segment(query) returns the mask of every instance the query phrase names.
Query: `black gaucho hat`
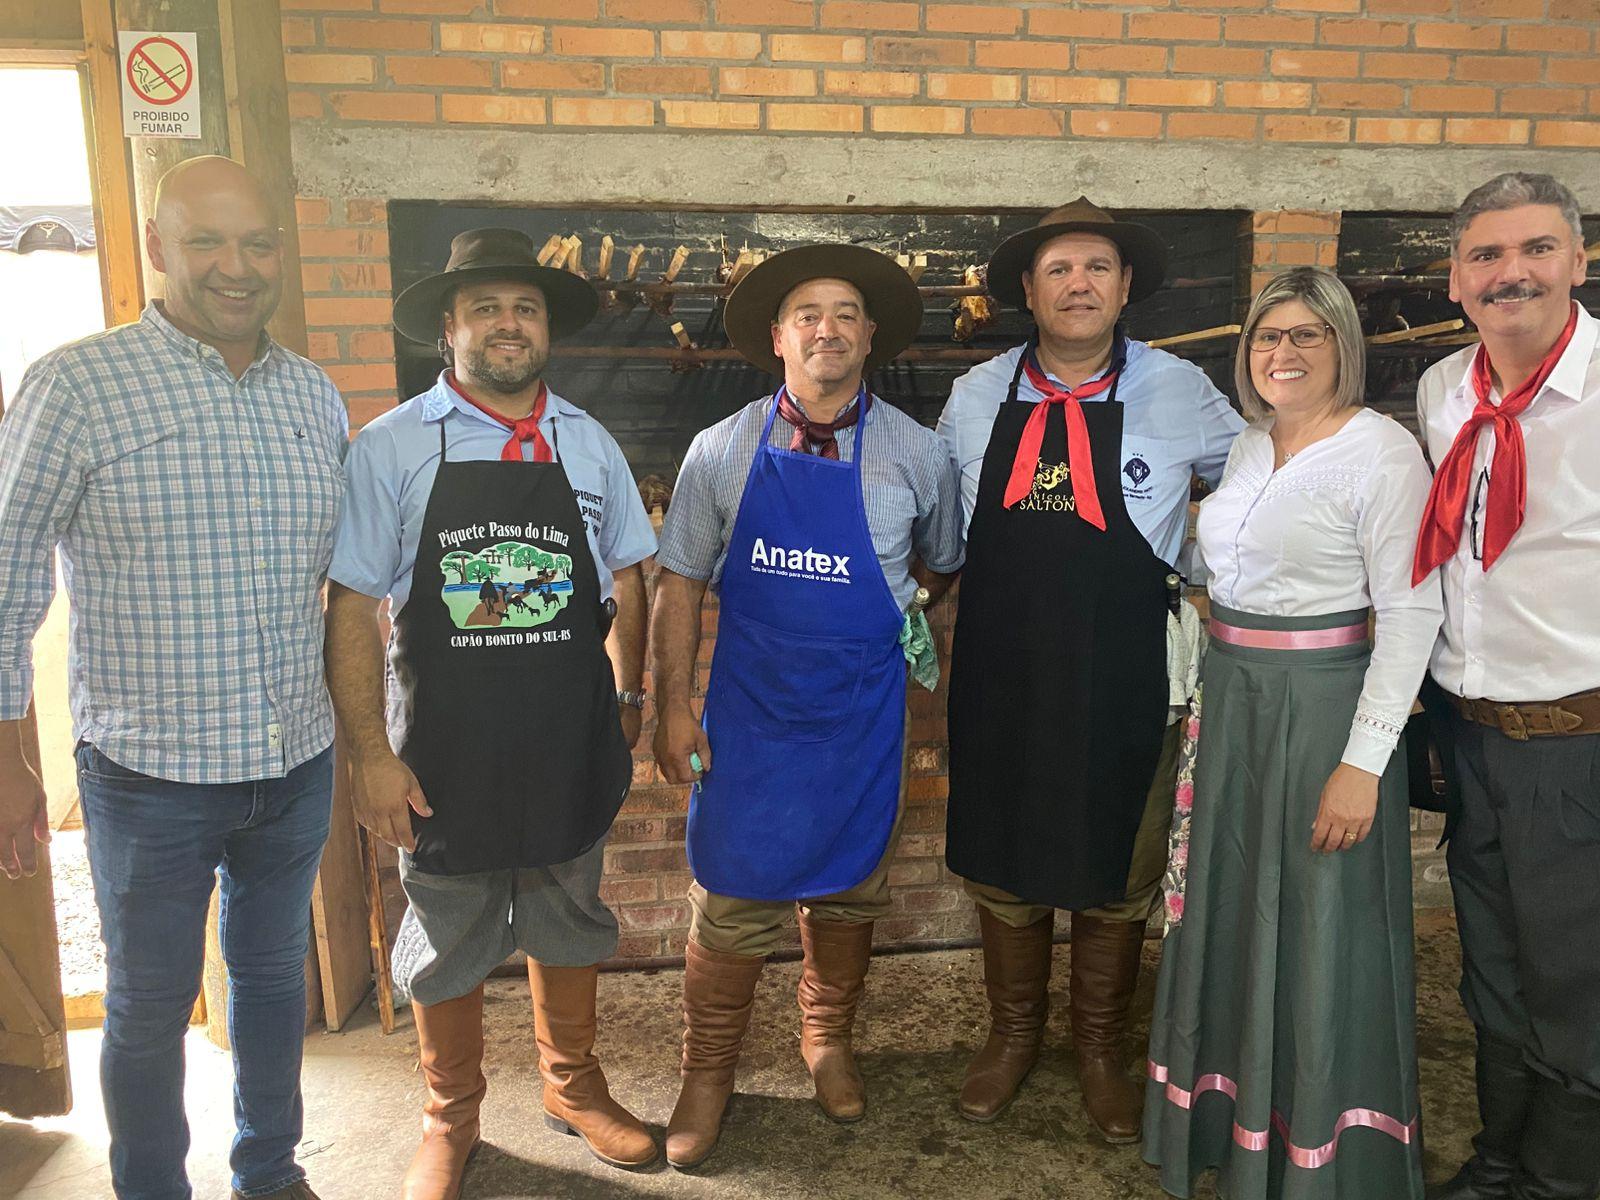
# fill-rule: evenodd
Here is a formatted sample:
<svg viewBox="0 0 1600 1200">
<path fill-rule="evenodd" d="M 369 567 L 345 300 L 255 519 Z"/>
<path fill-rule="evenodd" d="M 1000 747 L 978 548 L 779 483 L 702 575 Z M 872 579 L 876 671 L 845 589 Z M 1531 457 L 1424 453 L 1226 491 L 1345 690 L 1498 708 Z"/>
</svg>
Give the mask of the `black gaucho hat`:
<svg viewBox="0 0 1600 1200">
<path fill-rule="evenodd" d="M 460 233 L 452 240 L 450 258 L 444 270 L 411 284 L 395 299 L 393 321 L 400 333 L 415 341 L 433 345 L 441 336 L 445 296 L 464 284 L 511 280 L 532 284 L 541 290 L 547 304 L 550 340 L 554 341 L 580 330 L 593 318 L 599 307 L 599 297 L 589 282 L 570 272 L 540 265 L 530 236 L 520 231 L 502 228 L 479 228 Z"/>
<path fill-rule="evenodd" d="M 1157 290 L 1165 275 L 1169 250 L 1158 234 L 1147 226 L 1119 220 L 1081 195 L 1077 200 L 1049 212 L 1034 227 L 1015 234 L 1002 243 L 991 258 L 987 273 L 987 288 L 992 296 L 1017 308 L 1027 307 L 1021 277 L 1031 269 L 1039 248 L 1060 235 L 1077 232 L 1105 237 L 1117 246 L 1125 265 L 1133 269 L 1128 299 L 1130 303 L 1143 299 Z"/>
</svg>

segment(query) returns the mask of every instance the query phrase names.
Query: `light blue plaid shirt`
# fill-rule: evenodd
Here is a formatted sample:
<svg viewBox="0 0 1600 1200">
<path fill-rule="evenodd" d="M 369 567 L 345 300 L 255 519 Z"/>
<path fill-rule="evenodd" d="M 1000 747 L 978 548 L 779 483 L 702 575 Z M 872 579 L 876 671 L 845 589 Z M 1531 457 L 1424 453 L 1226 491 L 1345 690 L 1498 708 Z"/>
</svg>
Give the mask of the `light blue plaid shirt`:
<svg viewBox="0 0 1600 1200">
<path fill-rule="evenodd" d="M 964 544 L 959 477 L 955 465 L 936 434 L 875 396 L 862 421 L 836 433 L 841 462 L 854 460 L 858 430 L 865 447 L 861 467 L 865 513 L 876 555 L 892 593 L 902 608 L 908 605 L 918 585 L 909 571 L 916 557 L 935 573 L 952 574 L 964 564 Z M 661 533 L 657 564 L 689 578 L 708 580 L 712 590 L 718 590 L 731 536 L 749 474 L 773 400 L 769 394 L 697 434 L 684 458 Z M 767 444 L 788 448 L 795 429 L 780 418 L 774 420 Z"/>
<path fill-rule="evenodd" d="M 323 681 L 323 583 L 345 485 L 346 412 L 338 392 L 320 368 L 269 341 L 242 378 L 235 381 L 218 351 L 179 332 L 152 303 L 139 320 L 56 350 L 32 366 L 0 426 L 0 693 L 0 721 L 24 716 L 32 687 L 31 642 L 55 591 L 52 551 L 58 544 L 72 609 L 69 686 L 75 734 L 130 770 L 185 783 L 218 783 L 279 776 L 324 750 L 332 741 L 332 711 Z"/>
</svg>

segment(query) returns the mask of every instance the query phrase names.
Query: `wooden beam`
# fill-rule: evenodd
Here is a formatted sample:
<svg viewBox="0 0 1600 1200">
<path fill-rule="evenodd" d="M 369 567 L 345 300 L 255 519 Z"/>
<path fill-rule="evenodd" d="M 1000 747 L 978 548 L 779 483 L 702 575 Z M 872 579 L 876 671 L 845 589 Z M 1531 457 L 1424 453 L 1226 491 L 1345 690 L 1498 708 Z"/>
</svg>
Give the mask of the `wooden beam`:
<svg viewBox="0 0 1600 1200">
<path fill-rule="evenodd" d="M 144 304 L 143 269 L 128 144 L 123 135 L 120 100 L 120 62 L 112 0 L 81 0 L 85 59 L 82 74 L 87 143 L 90 149 L 94 210 L 103 300 L 107 324 L 112 326 L 137 321 Z"/>
<path fill-rule="evenodd" d="M 197 139 L 138 137 L 126 139 L 130 151 L 135 210 L 140 228 L 152 213 L 156 184 L 170 167 L 191 158 L 207 154 L 230 155 L 225 95 L 225 75 L 222 65 L 218 0 L 115 0 L 115 29 L 133 31 L 188 32 L 196 33 L 195 85 L 184 102 L 199 108 L 202 135 Z M 141 261 L 146 295 L 159 296 L 165 284 L 147 261 Z M 111 40 L 113 60 L 119 71 L 121 65 L 113 31 Z M 113 110 L 120 136 L 120 89 Z M 279 10 L 275 0 L 262 0 L 275 13 Z M 112 0 L 98 0 L 109 6 Z"/>
<path fill-rule="evenodd" d="M 1243 330 L 1240 324 L 1227 324 L 1152 340 L 1147 344 L 1154 348 L 1225 338 L 1239 334 Z"/>
<path fill-rule="evenodd" d="M 56 39 L 12 39 L 0 38 L 0 64 L 7 66 L 69 66 L 79 64 L 85 58 L 82 42 Z"/>
<path fill-rule="evenodd" d="M 284 237 L 283 291 L 280 303 L 269 329 L 275 340 L 302 355 L 309 353 L 295 205 L 296 190 L 291 145 L 280 6 L 277 0 L 215 0 L 219 18 L 229 150 L 232 157 L 247 167 L 261 180 L 277 204 Z"/>
<path fill-rule="evenodd" d="M 328 1030 L 336 1032 L 344 1025 L 371 989 L 373 977 L 366 884 L 351 797 L 352 785 L 348 755 L 343 752 L 342 738 L 335 742 L 334 791 L 330 830 L 312 897 L 313 924 L 324 1003 L 324 1016 Z"/>
<path fill-rule="evenodd" d="M 1374 335 L 1365 340 L 1371 345 L 1381 345 L 1401 343 L 1457 331 L 1464 328 L 1465 322 L 1458 318 L 1433 323 L 1421 326 Z"/>
</svg>

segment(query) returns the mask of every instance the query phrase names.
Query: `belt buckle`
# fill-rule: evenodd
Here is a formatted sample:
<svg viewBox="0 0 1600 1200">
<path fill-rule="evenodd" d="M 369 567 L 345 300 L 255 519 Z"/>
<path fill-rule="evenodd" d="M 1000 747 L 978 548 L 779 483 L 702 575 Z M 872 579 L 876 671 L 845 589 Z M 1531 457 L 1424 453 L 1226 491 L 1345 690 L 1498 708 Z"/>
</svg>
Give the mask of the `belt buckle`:
<svg viewBox="0 0 1600 1200">
<path fill-rule="evenodd" d="M 1523 741 L 1529 740 L 1530 734 L 1527 724 L 1519 707 L 1513 704 L 1503 704 L 1495 706 L 1495 713 L 1500 731 L 1512 740 Z"/>
</svg>

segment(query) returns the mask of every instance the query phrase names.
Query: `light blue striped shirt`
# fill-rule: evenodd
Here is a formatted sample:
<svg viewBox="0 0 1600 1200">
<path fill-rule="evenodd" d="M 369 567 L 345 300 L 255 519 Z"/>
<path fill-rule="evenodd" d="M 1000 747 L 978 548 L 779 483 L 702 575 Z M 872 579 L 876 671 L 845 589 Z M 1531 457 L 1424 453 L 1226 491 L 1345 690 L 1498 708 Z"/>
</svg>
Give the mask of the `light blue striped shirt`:
<svg viewBox="0 0 1600 1200">
<path fill-rule="evenodd" d="M 1218 484 L 1233 441 L 1246 423 L 1200 368 L 1169 353 L 1130 339 L 1116 398 L 1124 407 L 1120 483 L 1128 514 L 1162 561 L 1176 566 L 1186 531 L 1191 476 L 1197 474 L 1213 485 Z M 969 523 L 975 506 L 980 472 L 996 416 L 1004 402 L 1023 347 L 1017 347 L 969 370 L 956 380 L 937 427 L 961 470 L 965 519 Z M 1024 374 L 1019 382 L 1018 401 L 1035 404 L 1041 396 Z M 1104 394 L 1083 402 L 1092 403 L 1109 398 Z"/>
<path fill-rule="evenodd" d="M 0 721 L 23 717 L 32 688 L 31 642 L 55 591 L 52 552 L 58 545 L 72 613 L 68 685 L 75 733 L 130 770 L 184 783 L 221 783 L 280 776 L 330 746 L 334 722 L 323 678 L 323 584 L 345 485 L 342 464 L 348 437 L 346 407 L 324 371 L 269 340 L 241 379 L 235 380 L 218 351 L 179 332 L 152 303 L 139 320 L 58 349 L 34 363 L 0 426 L 0 693 Z"/>
<path fill-rule="evenodd" d="M 372 597 L 390 596 L 391 614 L 397 614 L 409 598 L 421 529 L 439 465 L 440 423 L 444 421 L 450 459 L 454 461 L 498 460 L 509 435 L 505 426 L 461 398 L 440 376 L 433 387 L 365 425 L 353 441 L 348 467 L 350 486 L 334 549 L 329 578 L 353 590 Z M 612 594 L 613 573 L 637 563 L 656 551 L 655 535 L 622 449 L 597 420 L 551 391 L 538 427 L 563 467 L 585 521 L 590 552 L 595 561 L 602 599 Z M 523 445 L 524 459 L 532 458 L 532 442 Z"/>
<path fill-rule="evenodd" d="M 909 603 L 918 585 L 909 572 L 914 557 L 920 558 L 931 571 L 945 575 L 959 570 L 964 560 L 961 500 L 955 465 L 935 434 L 893 406 L 874 398 L 862 423 L 836 432 L 841 462 L 854 460 L 857 430 L 863 430 L 862 481 L 867 521 L 875 552 L 890 588 L 902 608 Z M 773 399 L 767 395 L 696 435 L 683 461 L 662 530 L 658 564 L 688 578 L 706 580 L 717 590 L 749 473 Z M 768 444 L 789 448 L 795 428 L 779 418 L 774 420 Z"/>
</svg>

